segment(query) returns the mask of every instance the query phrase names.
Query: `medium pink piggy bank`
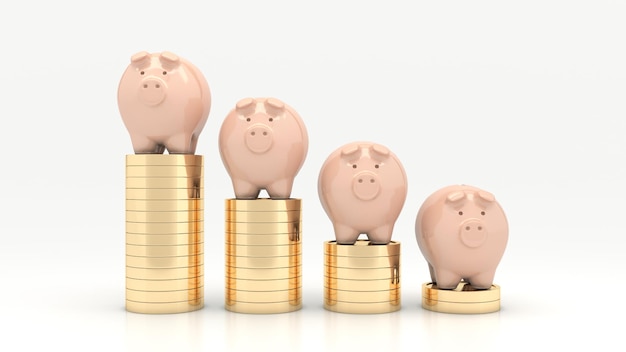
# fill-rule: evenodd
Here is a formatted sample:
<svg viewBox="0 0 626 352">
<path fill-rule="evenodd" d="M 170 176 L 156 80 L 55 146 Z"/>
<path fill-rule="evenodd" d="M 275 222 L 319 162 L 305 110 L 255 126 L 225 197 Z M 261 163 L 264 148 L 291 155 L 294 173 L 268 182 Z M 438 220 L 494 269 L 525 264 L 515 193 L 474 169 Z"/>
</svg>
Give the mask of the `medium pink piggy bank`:
<svg viewBox="0 0 626 352">
<path fill-rule="evenodd" d="M 429 265 L 431 279 L 440 289 L 455 289 L 462 279 L 476 289 L 489 289 L 492 285 L 496 269 L 504 252 L 508 239 L 508 223 L 502 208 L 491 193 L 466 185 L 453 185 L 441 189 L 429 196 L 422 205 L 416 218 L 415 229 L 417 241 L 420 249 Z"/>
<path fill-rule="evenodd" d="M 254 199 L 258 197 L 261 189 L 265 189 L 271 199 L 285 199 L 290 197 L 294 179 L 304 162 L 308 149 L 308 136 L 304 123 L 295 110 L 278 99 L 272 98 L 246 98 L 239 101 L 223 122 L 219 135 L 219 144 L 220 154 L 225 167 L 231 178 L 236 198 L 241 199 Z"/>
<path fill-rule="evenodd" d="M 206 122 L 210 111 L 211 99 L 208 83 L 200 71 L 192 64 L 170 52 L 155 53 L 141 52 L 131 56 L 131 62 L 122 76 L 118 89 L 118 107 L 125 125 L 129 132 L 135 154 L 154 153 L 162 154 L 166 148 L 170 154 L 195 154 L 198 137 Z"/>
<path fill-rule="evenodd" d="M 394 225 L 404 204 L 407 192 L 407 179 L 403 166 L 395 155 L 388 149 L 382 145 L 369 142 L 354 142 L 345 145 L 331 153 L 321 168 L 318 183 L 318 192 L 323 208 L 333 223 L 337 244 L 355 244 L 360 234 L 366 234 L 371 244 L 386 244 L 390 242 Z"/>
</svg>

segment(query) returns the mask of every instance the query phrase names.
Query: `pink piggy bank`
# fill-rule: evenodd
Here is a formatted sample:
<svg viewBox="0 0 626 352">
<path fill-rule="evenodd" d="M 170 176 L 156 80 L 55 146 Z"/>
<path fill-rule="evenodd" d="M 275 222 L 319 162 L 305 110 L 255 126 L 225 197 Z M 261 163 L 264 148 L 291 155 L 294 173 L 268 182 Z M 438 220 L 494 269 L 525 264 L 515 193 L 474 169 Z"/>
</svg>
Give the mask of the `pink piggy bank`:
<svg viewBox="0 0 626 352">
<path fill-rule="evenodd" d="M 422 205 L 418 212 L 415 225 L 415 231 L 418 245 L 429 265 L 431 279 L 440 289 L 453 289 L 463 280 L 476 289 L 489 289 L 492 285 L 496 269 L 504 252 L 508 239 L 508 223 L 502 208 L 491 193 L 466 185 L 453 185 L 441 189 L 429 196 Z"/>
<path fill-rule="evenodd" d="M 195 154 L 198 137 L 208 118 L 211 102 L 209 86 L 201 72 L 192 64 L 170 52 L 155 53 L 141 52 L 131 56 L 131 62 L 122 76 L 118 89 L 118 106 L 124 123 L 129 132 L 135 154 L 154 153 L 162 154 L 166 148 L 170 154 Z"/>
<path fill-rule="evenodd" d="M 223 122 L 219 135 L 219 147 L 222 160 L 228 173 L 231 178 L 236 198 L 241 199 L 254 199 L 258 197 L 261 189 L 265 189 L 271 199 L 286 199 L 290 197 L 294 179 L 302 166 L 308 150 L 308 136 L 304 123 L 295 110 L 278 99 L 272 98 L 246 98 L 239 101 Z"/>
<path fill-rule="evenodd" d="M 360 234 L 366 234 L 371 244 L 386 244 L 390 242 L 394 225 L 405 202 L 407 191 L 407 179 L 403 166 L 395 155 L 383 145 L 367 142 L 353 142 L 345 145 L 331 153 L 321 168 L 318 183 L 318 192 L 323 208 L 333 223 L 337 244 L 355 244 Z"/>
</svg>

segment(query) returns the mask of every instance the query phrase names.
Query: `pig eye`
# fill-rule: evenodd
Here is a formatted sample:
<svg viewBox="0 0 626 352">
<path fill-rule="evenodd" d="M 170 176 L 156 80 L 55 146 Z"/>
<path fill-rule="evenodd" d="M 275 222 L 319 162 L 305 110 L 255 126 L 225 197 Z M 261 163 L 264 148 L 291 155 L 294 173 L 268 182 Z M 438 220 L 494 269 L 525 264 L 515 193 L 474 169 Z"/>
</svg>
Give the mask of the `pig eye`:
<svg viewBox="0 0 626 352">
<path fill-rule="evenodd" d="M 376 168 L 378 169 L 380 166 L 379 164 L 376 164 L 375 167 Z"/>
<path fill-rule="evenodd" d="M 269 119 L 269 122 L 272 122 L 273 120 L 273 119 L 271 116 Z"/>
<path fill-rule="evenodd" d="M 163 71 L 162 73 L 163 75 L 167 75 L 167 71 Z"/>
<path fill-rule="evenodd" d="M 459 211 L 458 213 L 461 217 L 463 215 L 463 211 Z"/>
<path fill-rule="evenodd" d="M 146 73 L 143 71 L 141 71 L 140 74 L 143 75 Z"/>
<path fill-rule="evenodd" d="M 252 120 L 248 117 L 249 118 L 246 118 L 247 123 L 248 122 Z"/>
<path fill-rule="evenodd" d="M 485 216 L 484 215 L 486 214 L 485 211 L 481 211 L 481 215 Z"/>
<path fill-rule="evenodd" d="M 355 169 L 358 167 L 356 166 L 358 165 L 354 164 L 351 166 Z"/>
</svg>

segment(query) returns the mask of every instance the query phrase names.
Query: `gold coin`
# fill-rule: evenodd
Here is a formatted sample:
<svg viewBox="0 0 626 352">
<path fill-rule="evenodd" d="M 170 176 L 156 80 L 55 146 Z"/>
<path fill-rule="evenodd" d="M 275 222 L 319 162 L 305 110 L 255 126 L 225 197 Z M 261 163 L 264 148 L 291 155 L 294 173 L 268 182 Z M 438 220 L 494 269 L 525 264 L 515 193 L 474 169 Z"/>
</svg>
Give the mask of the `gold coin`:
<svg viewBox="0 0 626 352">
<path fill-rule="evenodd" d="M 230 278 L 254 280 L 273 280 L 288 279 L 292 277 L 302 276 L 301 264 L 295 267 L 275 268 L 268 269 L 262 268 L 238 268 L 226 266 L 225 269 L 225 275 Z"/>
<path fill-rule="evenodd" d="M 461 314 L 475 314 L 496 312 L 500 310 L 500 287 L 494 284 L 489 290 L 476 290 L 464 282 L 462 282 L 453 290 L 449 290 L 439 289 L 431 283 L 426 283 L 422 285 L 422 307 L 425 309 L 438 312 Z"/>
<path fill-rule="evenodd" d="M 225 244 L 225 253 L 227 256 L 250 257 L 273 257 L 296 256 L 302 255 L 302 247 L 301 243 L 296 243 L 292 245 L 277 245 L 273 246 L 269 245 L 239 245 Z"/>
<path fill-rule="evenodd" d="M 126 222 L 126 233 L 139 234 L 161 235 L 197 233 L 203 231 L 204 221 L 189 221 L 187 222 L 159 222 L 155 223 L 137 222 Z"/>
<path fill-rule="evenodd" d="M 204 203 L 203 199 L 185 199 L 181 200 L 126 200 L 126 211 L 149 212 L 181 212 L 185 211 L 191 213 L 195 211 L 199 213 L 195 216 L 203 215 L 204 209 Z"/>
<path fill-rule="evenodd" d="M 137 245 L 184 245 L 204 242 L 204 231 L 199 231 L 201 232 L 188 234 L 187 233 L 179 234 L 168 234 L 164 235 L 154 234 L 140 234 L 126 233 L 126 244 Z"/>
<path fill-rule="evenodd" d="M 134 279 L 157 280 L 172 280 L 196 277 L 204 275 L 204 265 L 196 265 L 198 266 L 193 266 L 174 268 L 143 268 L 126 266 L 126 277 Z"/>
<path fill-rule="evenodd" d="M 172 280 L 147 280 L 126 278 L 126 288 L 129 289 L 143 291 L 171 291 L 195 289 L 204 286 L 204 279 L 203 275 L 198 277 L 187 278 Z"/>
<path fill-rule="evenodd" d="M 126 189 L 127 208 L 129 200 L 171 201 L 176 200 L 202 200 L 204 197 L 204 188 L 199 188 L 194 188 L 153 189 L 149 188 L 139 189 L 140 188 Z"/>
<path fill-rule="evenodd" d="M 233 211 L 226 211 L 225 216 L 225 222 L 244 223 L 279 223 L 283 222 L 296 223 L 301 223 L 301 211 L 263 212 L 251 212 L 241 211 L 237 212 Z"/>
<path fill-rule="evenodd" d="M 302 242 L 301 241 L 301 235 L 295 234 L 244 234 L 230 233 L 226 232 L 225 235 L 226 244 L 231 245 L 246 245 L 253 246 L 257 245 L 270 246 L 290 245 Z"/>
<path fill-rule="evenodd" d="M 169 303 L 152 303 L 138 302 L 126 300 L 126 310 L 130 312 L 146 314 L 169 314 L 189 312 L 198 310 L 204 307 L 204 298 L 199 298 L 193 300 Z"/>
<path fill-rule="evenodd" d="M 136 245 L 126 244 L 126 255 L 141 257 L 174 257 L 200 255 L 204 254 L 204 242 L 189 244 L 181 245 Z"/>
<path fill-rule="evenodd" d="M 227 290 L 265 291 L 286 290 L 302 286 L 302 275 L 286 279 L 270 280 L 249 280 L 225 277 L 225 286 Z"/>
<path fill-rule="evenodd" d="M 148 257 L 130 256 L 126 255 L 126 265 L 130 267 L 143 268 L 176 268 L 188 266 L 196 266 L 204 263 L 204 255 L 195 255 L 172 257 Z"/>
<path fill-rule="evenodd" d="M 227 299 L 233 301 L 240 301 L 254 303 L 267 303 L 294 300 L 299 300 L 302 295 L 302 287 L 298 287 L 293 289 L 272 291 L 250 291 L 227 289 L 226 292 Z"/>
<path fill-rule="evenodd" d="M 226 299 L 225 310 L 237 313 L 252 314 L 273 314 L 286 313 L 300 310 L 302 307 L 302 299 L 292 301 L 265 303 L 258 303 L 242 302 Z"/>
<path fill-rule="evenodd" d="M 203 155 L 183 154 L 130 154 L 126 156 L 126 165 L 129 166 L 143 165 L 166 166 L 175 165 L 192 166 L 194 165 L 203 166 Z"/>
<path fill-rule="evenodd" d="M 182 166 L 184 165 L 174 166 L 148 165 L 130 165 L 126 167 L 126 178 L 137 177 L 143 178 L 162 177 L 203 177 L 203 166 Z"/>
<path fill-rule="evenodd" d="M 324 308 L 327 310 L 340 313 L 359 314 L 377 314 L 394 312 L 400 310 L 401 306 L 400 300 L 374 303 L 359 303 L 335 301 L 324 301 Z"/>
<path fill-rule="evenodd" d="M 300 259 L 299 261 L 299 256 L 266 257 L 248 257 L 230 256 L 226 255 L 226 266 L 238 268 L 278 268 L 291 267 L 302 264 Z"/>
<path fill-rule="evenodd" d="M 165 223 L 174 222 L 178 223 L 185 222 L 195 222 L 204 220 L 204 211 L 192 211 L 194 212 L 186 211 L 126 211 L 126 222 L 153 223 Z"/>
<path fill-rule="evenodd" d="M 271 223 L 249 222 L 233 222 L 225 221 L 225 232 L 228 233 L 240 234 L 257 235 L 267 235 L 286 234 L 291 236 L 292 240 L 299 241 L 302 227 L 302 222 L 279 222 Z"/>
<path fill-rule="evenodd" d="M 368 280 L 386 279 L 399 281 L 399 272 L 391 268 L 358 268 L 354 269 L 350 268 L 341 268 L 326 266 L 324 269 L 326 277 L 336 279 Z"/>
<path fill-rule="evenodd" d="M 227 199 L 225 202 L 225 207 L 227 211 L 239 211 L 260 212 L 269 211 L 267 212 L 286 211 L 301 211 L 301 199 L 278 199 L 260 198 L 258 199 L 249 200 L 237 199 Z"/>
<path fill-rule="evenodd" d="M 355 244 L 351 245 L 345 245 L 337 244 L 336 241 L 328 241 L 324 243 L 324 251 L 325 255 L 344 257 L 388 257 L 395 256 L 399 257 L 400 253 L 400 242 L 396 242 L 392 241 L 388 244 L 384 245 L 371 245 L 369 241 L 365 240 L 357 240 Z"/>
<path fill-rule="evenodd" d="M 360 303 L 374 303 L 385 302 L 399 299 L 400 295 L 400 288 L 383 290 L 381 291 L 347 291 L 325 288 L 324 291 L 325 300 L 333 300 L 345 302 Z"/>
<path fill-rule="evenodd" d="M 400 256 L 367 257 L 344 257 L 325 255 L 325 265 L 340 268 L 362 268 L 366 269 L 371 268 L 399 268 L 400 264 Z"/>
<path fill-rule="evenodd" d="M 142 178 L 134 177 L 134 178 L 125 178 L 126 185 L 126 189 L 198 189 L 203 188 L 203 179 L 200 177 L 184 177 Z"/>
<path fill-rule="evenodd" d="M 388 278 L 384 279 L 370 280 L 360 280 L 338 279 L 325 276 L 324 281 L 324 288 L 326 288 L 347 291 L 381 291 L 385 290 L 396 289 L 400 287 L 400 283 L 392 280 Z"/>
<path fill-rule="evenodd" d="M 128 289 L 126 289 L 126 299 L 134 302 L 155 303 L 167 303 L 185 301 L 192 301 L 203 297 L 204 293 L 204 287 L 200 287 L 191 289 L 174 291 L 143 291 Z"/>
</svg>

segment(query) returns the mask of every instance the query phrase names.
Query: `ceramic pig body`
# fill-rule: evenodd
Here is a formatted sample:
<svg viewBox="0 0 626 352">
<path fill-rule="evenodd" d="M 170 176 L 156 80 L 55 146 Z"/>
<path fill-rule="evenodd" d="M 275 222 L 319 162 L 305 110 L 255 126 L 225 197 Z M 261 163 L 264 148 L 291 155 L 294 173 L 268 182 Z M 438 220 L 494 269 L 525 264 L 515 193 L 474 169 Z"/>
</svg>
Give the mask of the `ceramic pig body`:
<svg viewBox="0 0 626 352">
<path fill-rule="evenodd" d="M 390 242 L 394 225 L 400 213 L 406 199 L 407 189 L 407 178 L 403 167 L 396 155 L 384 146 L 370 142 L 353 142 L 339 148 L 329 155 L 321 169 L 318 181 L 318 192 L 323 208 L 333 223 L 337 244 L 354 244 L 360 235 L 365 233 L 372 244 L 386 244 Z"/>
<path fill-rule="evenodd" d="M 415 225 L 416 236 L 419 247 L 429 266 L 432 281 L 441 289 L 454 289 L 462 279 L 477 289 L 489 289 L 492 285 L 496 269 L 504 252 L 508 239 L 508 224 L 504 211 L 491 193 L 472 186 L 462 185 L 452 185 L 436 191 L 425 200 L 418 212 Z"/>
<path fill-rule="evenodd" d="M 208 83 L 198 68 L 184 59 L 170 52 L 155 53 L 141 52 L 131 56 L 131 62 L 122 76 L 118 89 L 118 106 L 124 123 L 130 134 L 135 154 L 154 153 L 163 153 L 166 148 L 170 154 L 195 154 L 198 137 L 206 122 L 210 111 L 211 99 Z"/>
<path fill-rule="evenodd" d="M 290 197 L 295 177 L 304 163 L 308 149 L 308 133 L 302 120 L 294 109 L 278 99 L 272 98 L 246 98 L 239 101 L 236 106 L 226 117 L 221 127 L 219 135 L 219 146 L 221 158 L 228 173 L 231 178 L 236 198 L 241 199 L 253 199 L 257 198 L 261 190 L 265 189 L 271 199 L 286 199 Z"/>
</svg>

